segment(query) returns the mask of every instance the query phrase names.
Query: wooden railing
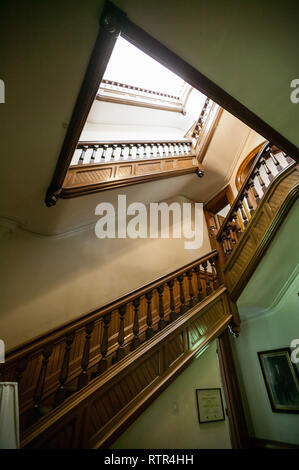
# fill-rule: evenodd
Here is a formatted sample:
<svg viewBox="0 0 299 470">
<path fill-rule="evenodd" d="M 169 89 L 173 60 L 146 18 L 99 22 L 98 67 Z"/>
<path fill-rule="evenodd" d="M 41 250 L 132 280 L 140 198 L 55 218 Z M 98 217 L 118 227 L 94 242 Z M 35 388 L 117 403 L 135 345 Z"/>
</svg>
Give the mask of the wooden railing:
<svg viewBox="0 0 299 470">
<path fill-rule="evenodd" d="M 190 309 L 214 292 L 222 285 L 221 275 L 218 266 L 218 253 L 214 251 L 209 254 L 120 298 L 104 307 L 90 313 L 8 353 L 5 364 L 1 365 L 0 372 L 4 381 L 17 381 L 19 385 L 19 393 L 21 424 L 21 430 L 28 428 L 42 416 L 63 402 L 70 394 L 83 388 L 94 378 L 100 375 L 117 362 L 125 358 L 128 354 L 153 337 L 166 326 L 183 315 Z"/>
<path fill-rule="evenodd" d="M 118 82 L 107 80 L 102 80 L 95 100 L 121 104 L 155 109 L 165 111 L 177 112 L 185 114 L 185 111 L 181 100 L 179 97 L 164 93 L 146 89 Z"/>
<path fill-rule="evenodd" d="M 253 216 L 269 186 L 276 177 L 289 166 L 294 164 L 294 160 L 276 147 L 266 142 L 258 153 L 254 160 L 251 168 L 233 204 L 218 233 L 217 238 L 222 247 L 224 255 L 227 259 L 235 249 L 238 244 L 243 232 L 246 230 L 247 225 Z"/>
<path fill-rule="evenodd" d="M 99 87 L 105 89 L 110 89 L 116 91 L 132 92 L 135 94 L 144 95 L 152 97 L 154 96 L 163 99 L 171 99 L 177 101 L 175 102 L 180 102 L 180 97 L 152 90 L 147 89 L 126 84 L 119 82 L 103 79 Z"/>
<path fill-rule="evenodd" d="M 153 159 L 153 160 L 172 157 L 190 156 L 194 155 L 192 148 L 192 142 L 185 140 L 171 141 L 115 141 L 111 142 L 91 141 L 79 141 L 77 148 L 70 166 L 85 164 L 95 164 L 143 160 Z"/>
<path fill-rule="evenodd" d="M 209 99 L 211 98 L 206 98 L 205 102 L 202 109 L 197 122 L 192 133 L 192 138 L 193 138 L 197 141 L 199 137 L 210 110 L 213 102 Z"/>
</svg>

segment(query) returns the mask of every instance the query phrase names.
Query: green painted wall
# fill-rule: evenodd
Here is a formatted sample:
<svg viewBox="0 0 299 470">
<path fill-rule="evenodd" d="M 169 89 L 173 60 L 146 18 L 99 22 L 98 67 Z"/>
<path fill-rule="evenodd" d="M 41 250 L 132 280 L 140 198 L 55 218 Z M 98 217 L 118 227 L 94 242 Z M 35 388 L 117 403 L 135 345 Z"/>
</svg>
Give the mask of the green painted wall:
<svg viewBox="0 0 299 470">
<path fill-rule="evenodd" d="M 199 424 L 198 418 L 195 389 L 200 388 L 221 388 L 221 381 L 216 350 L 216 341 L 200 356 L 196 358 L 192 363 L 137 419 L 120 437 L 111 447 L 117 449 L 140 448 L 169 449 L 196 448 L 200 449 L 209 448 L 231 448 L 229 430 L 228 417 L 222 422 Z"/>
<path fill-rule="evenodd" d="M 116 0 L 113 2 L 127 12 L 129 18 L 233 96 L 295 144 L 299 144 L 298 124 L 299 112 L 299 104 L 292 104 L 290 100 L 290 81 L 299 77 L 298 66 L 298 2 L 291 0 L 282 1 L 262 0 L 239 1 L 235 0 L 212 0 L 208 1 L 196 0 L 153 0 L 145 2 L 138 0 Z"/>
<path fill-rule="evenodd" d="M 261 315 L 257 314 L 252 318 L 242 323 L 240 336 L 234 343 L 239 368 L 239 372 L 243 387 L 243 392 L 246 396 L 248 421 L 251 436 L 263 439 L 299 444 L 299 414 L 276 413 L 272 411 L 259 362 L 257 352 L 281 348 L 290 346 L 290 342 L 295 338 L 299 338 L 299 319 L 298 298 L 299 276 L 297 275 L 279 303 L 272 309 Z"/>
</svg>

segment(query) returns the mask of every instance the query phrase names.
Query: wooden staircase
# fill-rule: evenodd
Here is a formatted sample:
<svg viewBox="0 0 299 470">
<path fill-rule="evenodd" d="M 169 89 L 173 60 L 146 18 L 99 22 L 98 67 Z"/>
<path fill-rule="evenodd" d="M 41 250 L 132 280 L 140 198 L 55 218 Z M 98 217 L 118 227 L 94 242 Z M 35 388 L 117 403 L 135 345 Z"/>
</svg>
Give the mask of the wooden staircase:
<svg viewBox="0 0 299 470">
<path fill-rule="evenodd" d="M 238 335 L 240 321 L 235 302 L 256 267 L 278 228 L 298 195 L 298 165 L 285 154 L 278 156 L 279 150 L 274 148 L 267 142 L 256 156 L 251 169 L 217 235 L 218 249 L 201 258 L 126 295 L 59 328 L 8 352 L 5 364 L 0 366 L 1 381 L 17 381 L 19 385 L 20 414 L 22 447 L 31 448 L 96 448 L 109 446 L 118 436 L 173 379 L 184 370 L 197 354 L 202 353 L 214 339 L 219 338 L 220 361 L 228 407 L 232 436 L 236 447 L 241 447 L 246 440 L 246 429 L 238 423 L 243 420 L 243 412 L 227 334 L 227 328 Z M 261 170 L 262 165 L 266 171 L 267 180 Z M 266 165 L 270 157 L 273 165 Z"/>
<path fill-rule="evenodd" d="M 22 447 L 47 448 L 95 448 L 108 445 L 190 362 L 194 356 L 204 350 L 208 344 L 221 334 L 232 320 L 230 301 L 222 281 L 217 252 L 213 251 L 206 256 L 146 285 L 98 310 L 87 314 L 77 320 L 9 352 L 1 371 L 3 381 L 19 381 L 19 393 Z"/>
</svg>

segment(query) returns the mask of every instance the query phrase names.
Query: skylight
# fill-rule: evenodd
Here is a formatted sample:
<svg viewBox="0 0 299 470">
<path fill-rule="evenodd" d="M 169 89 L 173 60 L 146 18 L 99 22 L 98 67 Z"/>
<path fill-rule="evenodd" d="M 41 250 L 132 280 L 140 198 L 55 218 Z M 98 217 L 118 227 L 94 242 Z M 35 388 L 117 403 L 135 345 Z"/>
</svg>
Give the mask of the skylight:
<svg viewBox="0 0 299 470">
<path fill-rule="evenodd" d="M 113 51 L 104 75 L 103 79 L 123 83 L 137 87 L 151 90 L 180 97 L 185 81 L 179 77 L 155 60 L 130 43 L 120 36 L 119 36 L 114 47 Z"/>
</svg>

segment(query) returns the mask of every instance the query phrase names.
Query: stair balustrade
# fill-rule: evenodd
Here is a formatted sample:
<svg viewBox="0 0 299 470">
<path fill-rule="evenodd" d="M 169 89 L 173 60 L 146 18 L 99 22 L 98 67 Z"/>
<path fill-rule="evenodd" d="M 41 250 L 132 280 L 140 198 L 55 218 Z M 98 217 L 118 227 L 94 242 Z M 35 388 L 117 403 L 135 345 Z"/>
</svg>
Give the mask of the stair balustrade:
<svg viewBox="0 0 299 470">
<path fill-rule="evenodd" d="M 259 206 L 268 188 L 276 177 L 282 173 L 287 168 L 295 163 L 293 159 L 268 142 L 266 142 L 257 155 L 254 160 L 251 168 L 231 208 L 218 232 L 217 239 L 222 248 L 225 259 L 229 258 L 230 254 L 234 251 L 254 214 Z"/>
<path fill-rule="evenodd" d="M 207 255 L 124 296 L 109 304 L 43 336 L 7 353 L 5 364 L 1 365 L 2 381 L 19 381 L 19 393 L 21 424 L 22 431 L 28 428 L 48 412 L 60 405 L 73 393 L 85 387 L 94 379 L 102 374 L 140 346 L 154 338 L 156 334 L 174 322 L 207 297 L 215 292 L 222 284 L 221 272 L 218 266 L 218 254 L 216 250 Z"/>
</svg>

